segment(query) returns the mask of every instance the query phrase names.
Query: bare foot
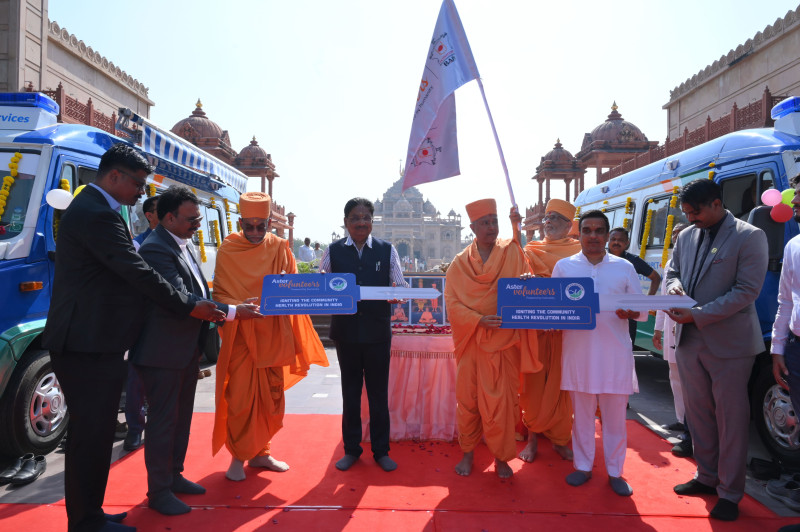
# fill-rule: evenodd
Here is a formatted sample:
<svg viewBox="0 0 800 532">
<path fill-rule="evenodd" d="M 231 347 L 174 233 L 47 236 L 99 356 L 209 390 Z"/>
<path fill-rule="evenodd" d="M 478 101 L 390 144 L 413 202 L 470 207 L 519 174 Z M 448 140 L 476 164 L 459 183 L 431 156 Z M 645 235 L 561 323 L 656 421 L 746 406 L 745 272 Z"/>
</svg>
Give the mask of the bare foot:
<svg viewBox="0 0 800 532">
<path fill-rule="evenodd" d="M 510 467 L 507 462 L 499 460 L 500 459 L 495 459 L 495 464 L 496 472 L 499 478 L 504 479 L 512 477 L 513 473 L 512 469 Z"/>
<path fill-rule="evenodd" d="M 244 462 L 239 460 L 235 458 L 232 458 L 231 463 L 228 470 L 225 475 L 229 480 L 236 481 L 241 481 L 245 480 L 246 476 L 243 466 L 244 466 Z"/>
<path fill-rule="evenodd" d="M 465 476 L 469 476 L 471 473 L 473 464 L 474 450 L 469 452 L 465 453 L 461 461 L 456 465 L 455 470 L 458 475 Z"/>
<path fill-rule="evenodd" d="M 261 455 L 249 460 L 248 465 L 251 467 L 258 467 L 267 469 L 276 472 L 284 472 L 289 470 L 289 465 L 285 462 L 279 461 L 275 459 L 270 455 Z"/>
<path fill-rule="evenodd" d="M 530 463 L 534 461 L 537 452 L 538 444 L 538 439 L 536 433 L 529 433 L 528 438 L 528 442 L 523 450 L 519 454 L 519 458 L 526 462 Z"/>
<path fill-rule="evenodd" d="M 553 447 L 556 452 L 565 460 L 572 461 L 573 459 L 573 452 L 568 446 L 564 445 L 555 445 L 554 443 Z"/>
</svg>

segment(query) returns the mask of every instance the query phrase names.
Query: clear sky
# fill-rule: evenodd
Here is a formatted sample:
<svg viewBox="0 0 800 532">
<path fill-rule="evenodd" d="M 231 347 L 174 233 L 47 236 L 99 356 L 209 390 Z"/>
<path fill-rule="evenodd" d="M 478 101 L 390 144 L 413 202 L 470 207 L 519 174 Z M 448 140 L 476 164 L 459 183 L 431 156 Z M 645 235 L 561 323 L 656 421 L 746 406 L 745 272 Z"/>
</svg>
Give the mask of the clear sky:
<svg viewBox="0 0 800 532">
<path fill-rule="evenodd" d="M 242 150 L 254 135 L 276 164 L 280 177 L 274 181 L 274 199 L 296 214 L 295 236 L 328 242 L 333 231 L 341 233 L 344 202 L 356 195 L 378 200 L 397 178 L 406 155 L 414 102 L 441 0 L 109 0 L 49 0 L 49 17 L 148 87 L 153 102 L 151 120 L 167 129 L 190 114 L 199 97 L 208 116 L 229 132 L 234 150 Z M 750 0 L 595 1 L 455 0 L 481 76 L 507 162 L 519 210 L 538 201 L 538 186 L 531 179 L 542 156 L 552 149 L 557 137 L 572 154 L 578 152 L 584 135 L 605 120 L 615 100 L 623 117 L 638 126 L 650 140 L 664 141 L 667 133 L 665 104 L 671 90 L 799 5 L 797 0 L 771 0 L 757 5 Z M 511 204 L 478 85 L 473 81 L 456 92 L 461 176 L 418 187 L 444 215 L 452 208 L 465 216 L 464 204 L 485 197 L 495 197 L 502 217 Z M 555 185 L 552 194 L 560 197 L 564 185 Z M 259 189 L 259 179 L 251 179 L 250 190 Z M 501 236 L 510 237 L 509 224 L 501 229 Z M 587 175 L 587 187 L 595 182 L 592 170 Z"/>
</svg>

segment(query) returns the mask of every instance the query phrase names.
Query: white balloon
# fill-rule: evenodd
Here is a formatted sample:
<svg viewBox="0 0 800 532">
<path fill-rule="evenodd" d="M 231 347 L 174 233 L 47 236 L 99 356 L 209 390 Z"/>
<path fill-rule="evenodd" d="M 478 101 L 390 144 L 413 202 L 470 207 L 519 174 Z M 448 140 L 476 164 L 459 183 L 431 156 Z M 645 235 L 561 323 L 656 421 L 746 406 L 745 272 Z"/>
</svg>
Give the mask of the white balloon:
<svg viewBox="0 0 800 532">
<path fill-rule="evenodd" d="M 47 204 L 56 209 L 65 210 L 70 204 L 73 198 L 73 197 L 68 191 L 61 189 L 52 189 L 46 195 L 46 200 Z"/>
</svg>

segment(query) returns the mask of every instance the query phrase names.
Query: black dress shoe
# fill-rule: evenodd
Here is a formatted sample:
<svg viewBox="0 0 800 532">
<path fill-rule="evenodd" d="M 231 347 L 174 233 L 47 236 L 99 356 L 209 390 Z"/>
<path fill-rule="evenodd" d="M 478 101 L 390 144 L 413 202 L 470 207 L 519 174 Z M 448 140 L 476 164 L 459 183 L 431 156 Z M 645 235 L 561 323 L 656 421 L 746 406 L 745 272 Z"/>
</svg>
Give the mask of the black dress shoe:
<svg viewBox="0 0 800 532">
<path fill-rule="evenodd" d="M 143 445 L 142 434 L 139 432 L 128 431 L 123 444 L 123 449 L 130 452 L 138 449 Z"/>
<path fill-rule="evenodd" d="M 683 423 L 679 422 L 674 422 L 674 423 L 662 425 L 662 427 L 666 430 L 672 431 L 679 432 L 685 431 L 685 426 Z"/>
<path fill-rule="evenodd" d="M 702 483 L 695 479 L 693 479 L 688 482 L 674 486 L 674 492 L 680 495 L 717 494 L 716 488 Z"/>
<path fill-rule="evenodd" d="M 710 517 L 718 520 L 727 521 L 735 521 L 738 517 L 739 513 L 738 504 L 721 497 L 710 513 Z"/>
<path fill-rule="evenodd" d="M 119 523 L 124 520 L 127 516 L 127 512 L 121 512 L 123 513 L 113 514 L 109 514 L 105 513 L 104 515 L 106 520 L 115 523 Z"/>
<path fill-rule="evenodd" d="M 44 456 L 38 455 L 32 459 L 24 461 L 23 465 L 19 471 L 11 480 L 11 485 L 23 485 L 35 481 L 46 469 L 46 460 Z"/>
<path fill-rule="evenodd" d="M 3 471 L 0 475 L 0 485 L 6 484 L 10 483 L 12 479 L 20 470 L 25 462 L 34 458 L 33 453 L 28 453 L 19 458 L 11 465 Z"/>
<path fill-rule="evenodd" d="M 128 426 L 126 422 L 117 422 L 115 430 L 115 440 L 123 439 L 127 436 L 128 430 Z"/>
<path fill-rule="evenodd" d="M 137 528 L 110 521 L 106 521 L 103 527 L 100 528 L 98 532 L 136 532 Z"/>
<path fill-rule="evenodd" d="M 693 448 L 691 440 L 681 440 L 680 442 L 674 445 L 671 451 L 674 456 L 681 457 L 693 457 Z"/>
</svg>

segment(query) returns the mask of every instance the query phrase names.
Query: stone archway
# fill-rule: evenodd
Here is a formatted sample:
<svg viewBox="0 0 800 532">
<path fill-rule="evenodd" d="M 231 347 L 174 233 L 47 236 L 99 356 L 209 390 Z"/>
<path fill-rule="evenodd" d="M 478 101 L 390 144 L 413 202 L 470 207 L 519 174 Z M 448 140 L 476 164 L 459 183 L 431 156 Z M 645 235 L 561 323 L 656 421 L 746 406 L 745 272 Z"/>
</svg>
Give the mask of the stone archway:
<svg viewBox="0 0 800 532">
<path fill-rule="evenodd" d="M 410 256 L 410 248 L 408 243 L 406 242 L 400 241 L 402 242 L 398 242 L 397 246 L 396 246 L 398 254 L 401 258 Z"/>
</svg>

